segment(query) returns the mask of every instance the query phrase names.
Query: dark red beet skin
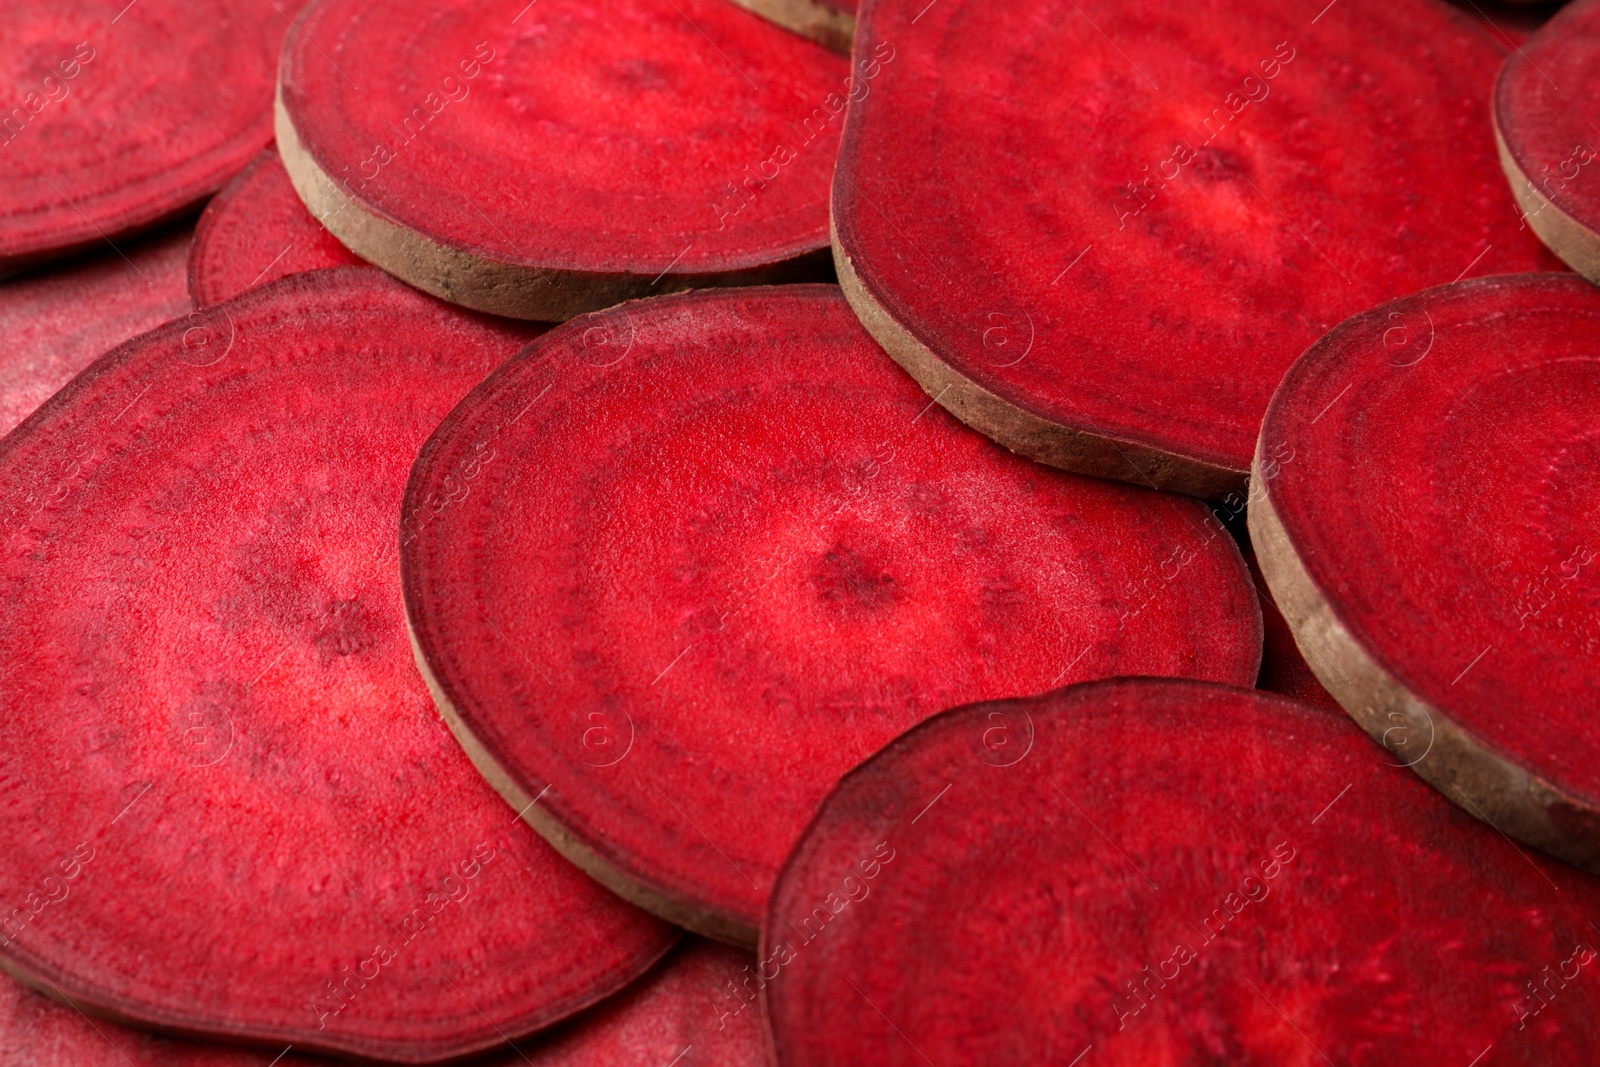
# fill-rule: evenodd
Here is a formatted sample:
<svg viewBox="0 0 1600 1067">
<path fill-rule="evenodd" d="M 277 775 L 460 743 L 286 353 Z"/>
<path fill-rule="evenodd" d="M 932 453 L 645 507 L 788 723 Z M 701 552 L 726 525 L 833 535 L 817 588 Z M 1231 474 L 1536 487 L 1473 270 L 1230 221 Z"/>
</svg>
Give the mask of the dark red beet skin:
<svg viewBox="0 0 1600 1067">
<path fill-rule="evenodd" d="M 1286 457 L 1259 480 L 1249 511 L 1251 535 L 1272 591 L 1323 684 L 1364 727 L 1452 800 L 1508 834 L 1600 871 L 1600 733 L 1592 722 L 1598 685 L 1592 665 L 1600 640 L 1600 355 L 1600 291 L 1569 273 L 1486 278 L 1432 289 L 1353 317 L 1311 348 L 1285 377 L 1262 427 L 1261 452 Z"/>
<path fill-rule="evenodd" d="M 1060 681 L 1129 673 L 1195 676 L 1252 684 L 1259 666 L 1261 631 L 1254 591 L 1229 535 L 1195 500 L 1047 471 L 960 427 L 882 356 L 832 285 L 705 292 L 625 305 L 562 326 L 507 364 L 448 417 L 417 459 L 401 520 L 407 617 L 436 698 L 481 769 L 567 855 L 630 899 L 720 938 L 751 943 L 777 868 L 827 788 L 861 758 L 927 714 L 964 699 L 1041 691 Z"/>
<path fill-rule="evenodd" d="M 325 0 L 309 9 L 285 44 L 280 75 L 277 143 L 300 195 L 332 231 L 363 258 L 438 296 L 498 314 L 557 321 L 631 297 L 699 286 L 816 276 L 826 263 L 828 183 L 847 97 L 861 94 L 845 61 L 743 12 L 726 0 L 552 0 L 485 5 L 464 0 L 400 0 L 375 15 L 364 0 Z"/>
<path fill-rule="evenodd" d="M 724 946 L 691 938 L 624 991 L 542 1035 L 515 1041 L 512 1047 L 471 1061 L 479 1067 L 667 1067 L 676 1057 L 706 1067 L 767 1067 L 769 1046 L 755 1001 L 757 984 L 753 957 Z M 283 1049 L 283 1055 L 148 1035 L 102 1020 L 96 1020 L 0 977 L 0 1067 L 282 1067 L 312 1067 L 336 1062 Z"/>
<path fill-rule="evenodd" d="M 1565 8 L 1504 63 L 1495 91 L 1494 120 L 1501 162 L 1528 224 L 1564 261 L 1594 282 L 1600 283 L 1600 105 L 1600 4 L 1594 0 L 1578 0 Z"/>
<path fill-rule="evenodd" d="M 1556 862 L 1529 858 L 1399 769 L 1344 719 L 1276 696 L 1196 682 L 1127 679 L 1079 686 L 1035 699 L 959 707 L 908 732 L 842 780 L 798 845 L 775 889 L 759 966 L 780 1065 L 837 1064 L 1321 1064 L 1361 1067 L 1414 1063 L 1581 1067 L 1600 1041 L 1600 937 L 1589 921 L 1600 909 L 1600 883 Z M 994 741 L 1031 739 L 1025 751 L 1000 756 Z"/>
<path fill-rule="evenodd" d="M 0 431 L 3 435 L 94 359 L 126 339 L 188 313 L 192 308 L 183 267 L 191 244 L 191 231 L 185 228 L 127 244 L 67 264 L 43 274 L 0 284 Z"/>
<path fill-rule="evenodd" d="M 1340 706 L 1321 684 L 1305 660 L 1289 625 L 1273 599 L 1253 549 L 1246 540 L 1240 547 L 1258 594 L 1263 620 L 1263 653 L 1261 670 L 1256 683 L 1257 688 L 1337 710 Z"/>
<path fill-rule="evenodd" d="M 188 264 L 188 285 L 198 307 L 208 307 L 285 276 L 310 270 L 364 264 L 309 213 L 295 192 L 275 148 L 267 148 L 208 205 L 197 226 Z"/>
<path fill-rule="evenodd" d="M 1333 7 L 1290 0 L 1229 0 L 1201 6 L 1103 0 L 1061 6 L 1009 0 L 979 5 L 876 0 L 863 8 L 855 56 L 896 56 L 870 95 L 850 109 L 834 183 L 835 256 L 842 286 L 876 338 L 947 408 L 1016 450 L 1060 467 L 1212 496 L 1243 486 L 1258 425 L 1274 386 L 1295 357 L 1337 322 L 1380 301 L 1464 275 L 1537 268 L 1542 255 L 1497 181 L 1485 115 L 1499 52 L 1458 13 L 1431 0 L 1342 0 Z"/>
<path fill-rule="evenodd" d="M 278 43 L 303 0 L 23 0 L 11 0 L 5 11 L 6 46 L 0 50 L 0 84 L 7 88 L 0 133 L 0 268 L 103 242 L 182 211 L 222 187 L 271 137 L 271 90 Z"/>
<path fill-rule="evenodd" d="M 42 989 L 67 995 L 87 1010 L 173 1031 L 422 1063 L 495 1045 L 581 1009 L 639 974 L 671 944 L 671 931 L 602 890 L 525 828 L 481 780 L 437 716 L 407 654 L 394 531 L 406 469 L 426 434 L 468 389 L 532 333 L 463 314 L 367 269 L 302 274 L 139 337 L 96 361 L 0 444 L 0 499 L 7 501 L 0 541 L 0 936 L 0 962 Z"/>
</svg>

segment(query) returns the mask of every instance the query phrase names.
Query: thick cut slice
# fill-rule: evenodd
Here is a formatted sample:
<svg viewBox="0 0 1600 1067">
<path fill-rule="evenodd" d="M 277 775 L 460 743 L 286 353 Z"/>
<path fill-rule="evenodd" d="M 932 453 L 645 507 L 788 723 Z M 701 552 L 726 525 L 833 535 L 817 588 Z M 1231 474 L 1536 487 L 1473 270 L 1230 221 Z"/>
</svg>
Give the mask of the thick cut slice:
<svg viewBox="0 0 1600 1067">
<path fill-rule="evenodd" d="M 7 89 L 0 150 L 0 269 L 96 244 L 179 213 L 219 189 L 270 141 L 273 75 L 279 42 L 303 0 L 34 0 L 10 0 L 5 11 L 6 46 L 0 50 L 0 84 Z"/>
<path fill-rule="evenodd" d="M 471 1061 L 482 1067 L 665 1067 L 693 1048 L 693 1064 L 711 1067 L 768 1067 L 769 1047 L 755 1002 L 759 985 L 753 957 L 714 943 L 691 939 L 626 989 L 539 1037 L 515 1041 L 508 1050 Z M 285 1050 L 280 1054 L 159 1037 L 88 1017 L 0 976 L 0 1067 L 326 1067 L 334 1062 Z"/>
<path fill-rule="evenodd" d="M 843 54 L 850 54 L 854 30 L 857 5 L 856 0 L 733 0 L 746 9 L 781 26 Z"/>
<path fill-rule="evenodd" d="M 267 148 L 208 205 L 197 226 L 188 266 L 188 284 L 197 307 L 206 308 L 288 275 L 319 269 L 363 264 L 309 212 L 295 192 L 275 148 Z"/>
<path fill-rule="evenodd" d="M 1448 797 L 1504 832 L 1600 873 L 1600 677 L 1593 668 L 1600 642 L 1600 290 L 1574 275 L 1536 274 L 1483 279 L 1432 289 L 1351 318 L 1306 352 L 1275 395 L 1261 432 L 1261 450 L 1295 457 L 1261 478 L 1249 510 L 1249 526 L 1265 578 L 1324 686 L 1363 726 Z"/>
<path fill-rule="evenodd" d="M 1565 8 L 1504 63 L 1496 88 L 1493 113 L 1500 160 L 1529 226 L 1565 262 L 1594 282 L 1600 283 L 1600 1 L 1578 0 Z"/>
<path fill-rule="evenodd" d="M 81 259 L 36 276 L 0 284 L 0 434 L 7 433 L 91 361 L 120 343 L 193 309 L 185 281 L 185 262 L 191 243 L 191 230 L 184 228 Z"/>
<path fill-rule="evenodd" d="M 302 274 L 141 336 L 100 358 L 0 443 L 0 498 L 7 502 L 0 544 L 0 902 L 0 966 L 91 1011 L 169 1031 L 423 1063 L 497 1044 L 572 1014 L 638 975 L 673 941 L 666 927 L 599 888 L 522 825 L 474 771 L 433 710 L 407 653 L 397 568 L 395 522 L 410 459 L 440 416 L 531 332 L 485 321 L 418 294 L 372 270 Z"/>
<path fill-rule="evenodd" d="M 1012 0 L 973 4 L 880 0 L 863 12 L 855 55 L 893 59 L 893 67 L 849 113 L 832 196 L 836 265 L 847 296 L 875 338 L 950 411 L 1018 452 L 1069 469 L 1215 497 L 1243 487 L 1258 426 L 1274 387 L 1294 358 L 1340 320 L 1381 301 L 1465 275 L 1537 268 L 1544 255 L 1498 183 L 1491 135 L 1483 118 L 1500 52 L 1458 12 L 1434 0 L 1346 0 L 1326 6 L 1295 0 L 1223 0 L 1206 6 L 1100 0 L 1061 5 Z"/>
<path fill-rule="evenodd" d="M 815 277 L 826 270 L 828 184 L 847 98 L 863 94 L 846 61 L 719 0 L 544 0 L 507 11 L 465 0 L 396 0 L 377 15 L 364 0 L 325 0 L 309 9 L 285 42 L 280 74 L 276 139 L 294 185 L 314 214 L 360 257 L 429 292 L 476 309 L 522 318 L 558 321 L 632 297 L 694 287 Z"/>
<path fill-rule="evenodd" d="M 1056 682 L 1122 674 L 1195 676 L 1251 685 L 1259 668 L 1261 629 L 1255 594 L 1231 537 L 1196 500 L 1053 472 L 1006 451 L 951 420 L 874 346 L 833 285 L 697 293 L 626 305 L 566 324 L 508 363 L 450 415 L 420 454 L 406 495 L 401 548 L 408 621 L 440 707 L 483 772 L 559 849 L 619 893 L 692 929 L 752 945 L 773 876 L 819 801 L 841 773 L 914 722 L 956 701 L 1042 691 Z"/>
<path fill-rule="evenodd" d="M 936 1064 L 1320 1064 L 1491 1063 L 1529 1067 L 1583 1067 L 1600 1041 L 1599 939 L 1588 920 L 1600 909 L 1600 883 L 1555 861 L 1532 859 L 1398 769 L 1344 718 L 1278 696 L 1189 681 L 1122 678 L 1022 700 L 959 707 L 908 732 L 843 779 L 797 846 L 775 888 L 760 963 L 777 1060 L 786 1067 L 855 1063 L 902 1067 Z M 996 760 L 995 738 L 1031 739 L 1026 755 Z"/>
</svg>

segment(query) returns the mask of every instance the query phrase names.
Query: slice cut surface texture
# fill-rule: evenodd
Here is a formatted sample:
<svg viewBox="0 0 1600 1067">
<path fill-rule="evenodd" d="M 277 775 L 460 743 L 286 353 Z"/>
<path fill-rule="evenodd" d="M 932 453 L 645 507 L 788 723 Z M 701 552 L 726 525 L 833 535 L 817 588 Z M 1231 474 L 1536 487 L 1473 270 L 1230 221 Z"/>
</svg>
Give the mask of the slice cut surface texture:
<svg viewBox="0 0 1600 1067">
<path fill-rule="evenodd" d="M 183 228 L 89 255 L 42 273 L 0 284 L 0 434 L 7 432 L 94 359 L 132 336 L 189 313 L 193 307 L 185 281 L 185 266 L 193 231 Z"/>
<path fill-rule="evenodd" d="M 741 6 L 762 17 L 838 52 L 849 55 L 853 36 L 857 5 L 855 0 L 732 0 Z"/>
<path fill-rule="evenodd" d="M 1496 87 L 1493 112 L 1500 160 L 1529 226 L 1571 267 L 1600 284 L 1600 2 L 1580 0 L 1565 7 L 1505 62 Z"/>
<path fill-rule="evenodd" d="M 523 318 L 560 320 L 634 296 L 744 281 L 785 281 L 826 270 L 828 184 L 848 93 L 846 61 L 719 0 L 549 0 L 509 13 L 460 0 L 390 4 L 379 17 L 360 0 L 330 0 L 309 9 L 285 44 L 279 87 L 277 142 L 295 186 L 314 214 L 360 256 L 426 291 L 481 310 Z"/>
<path fill-rule="evenodd" d="M 1452 800 L 1505 832 L 1592 870 L 1600 870 L 1600 736 L 1592 720 L 1600 684 L 1592 667 L 1600 636 L 1600 291 L 1571 273 L 1484 278 L 1428 290 L 1351 318 L 1311 348 L 1287 375 L 1262 425 L 1262 449 L 1294 454 L 1253 496 L 1248 521 L 1264 575 L 1322 684 L 1364 727 Z"/>
<path fill-rule="evenodd" d="M 1259 666 L 1261 630 L 1254 590 L 1230 537 L 1195 500 L 1050 471 L 1006 451 L 948 418 L 871 342 L 834 286 L 711 291 L 624 305 L 562 326 L 507 364 L 450 415 L 419 456 L 404 504 L 402 554 L 408 621 L 437 701 L 483 772 L 567 855 L 623 894 L 696 930 L 751 945 L 773 876 L 819 800 L 841 773 L 910 724 L 966 696 L 1043 691 L 1056 681 L 1129 673 L 1195 676 L 1251 684 Z"/>
<path fill-rule="evenodd" d="M 0 444 L 0 483 L 8 500 L 0 577 L 6 608 L 0 630 L 0 782 L 0 898 L 12 903 L 0 964 L 43 990 L 62 993 L 87 1010 L 169 1031 L 424 1063 L 498 1044 L 569 1015 L 641 974 L 674 938 L 661 924 L 600 889 L 518 822 L 474 771 L 433 709 L 407 654 L 396 562 L 396 518 L 409 462 L 440 416 L 533 331 L 485 321 L 423 296 L 371 270 L 305 273 L 139 337 L 98 360 Z"/>
<path fill-rule="evenodd" d="M 197 226 L 188 264 L 188 284 L 197 306 L 208 307 L 285 276 L 315 269 L 363 265 L 363 261 L 348 249 L 312 216 L 295 192 L 275 148 L 267 148 L 208 204 Z"/>
<path fill-rule="evenodd" d="M 1301 352 L 1336 323 L 1381 301 L 1469 274 L 1535 269 L 1543 257 L 1498 184 L 1485 112 L 1499 53 L 1461 14 L 1439 3 L 1349 0 L 1321 14 L 1291 0 L 1230 0 L 1202 8 L 1103 1 L 1058 7 L 1012 0 L 980 5 L 881 0 L 862 13 L 855 55 L 893 58 L 889 71 L 849 113 L 831 201 L 839 281 L 875 338 L 950 410 L 1013 449 L 1056 466 L 1214 497 L 1243 487 L 1261 417 L 1277 380 Z"/>
<path fill-rule="evenodd" d="M 1530 1067 L 1573 1067 L 1590 1062 L 1600 1032 L 1593 927 L 1600 883 L 1556 861 L 1520 856 L 1513 845 L 1396 768 L 1347 719 L 1273 695 L 1187 681 L 1128 679 L 1078 686 L 1046 697 L 957 708 L 908 732 L 842 780 L 795 851 L 775 889 L 762 952 L 766 1004 L 780 1064 L 1071 1063 L 1075 1057 L 1113 1065 L 1469 1063 L 1491 1045 L 1493 1061 Z M 1032 738 L 1023 758 L 999 757 L 996 737 Z"/>
<path fill-rule="evenodd" d="M 0 83 L 8 87 L 8 116 L 0 135 L 0 268 L 96 244 L 179 213 L 219 189 L 270 140 L 272 87 L 278 44 L 302 0 L 141 0 L 133 6 L 117 0 L 21 0 L 7 5 L 7 45 L 0 57 Z"/>
</svg>

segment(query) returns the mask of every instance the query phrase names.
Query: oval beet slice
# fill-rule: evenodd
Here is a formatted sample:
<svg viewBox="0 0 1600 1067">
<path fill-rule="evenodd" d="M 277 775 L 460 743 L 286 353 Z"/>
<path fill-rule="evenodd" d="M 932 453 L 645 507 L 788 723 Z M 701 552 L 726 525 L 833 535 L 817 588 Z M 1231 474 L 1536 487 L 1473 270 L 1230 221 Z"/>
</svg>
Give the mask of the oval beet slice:
<svg viewBox="0 0 1600 1067">
<path fill-rule="evenodd" d="M 751 944 L 776 869 L 828 787 L 863 756 L 942 705 L 977 696 L 1037 692 L 1057 681 L 1120 674 L 1191 675 L 1251 684 L 1259 665 L 1261 629 L 1254 593 L 1230 536 L 1196 501 L 1053 472 L 1005 451 L 947 418 L 873 344 L 832 285 L 698 293 L 623 306 L 571 322 L 521 353 L 452 412 L 419 456 L 406 497 L 401 548 L 409 623 L 440 707 L 483 772 L 562 851 L 619 893 L 692 929 Z"/>
<path fill-rule="evenodd" d="M 843 779 L 805 834 L 775 888 L 760 965 L 778 1062 L 788 1067 L 828 1064 L 1263 1064 L 1495 1063 L 1544 1067 L 1587 1065 L 1600 1032 L 1593 916 L 1600 905 L 1600 883 L 1553 861 L 1529 858 L 1385 760 L 1346 719 L 1269 694 L 1189 681 L 1127 679 L 1077 686 L 1036 699 L 963 706 L 911 730 Z M 997 759 L 992 739 L 1004 731 L 1033 743 L 1009 763 Z"/>
<path fill-rule="evenodd" d="M 1261 476 L 1248 515 L 1263 572 L 1319 679 L 1358 722 L 1452 800 L 1504 832 L 1592 870 L 1600 871 L 1600 738 L 1591 720 L 1595 691 L 1594 652 L 1600 637 L 1600 352 L 1600 292 L 1577 276 L 1546 274 L 1483 279 L 1432 289 L 1351 318 L 1310 349 L 1286 376 L 1263 425 L 1260 448 L 1283 459 Z"/>
<path fill-rule="evenodd" d="M 363 261 L 337 240 L 308 210 L 295 192 L 275 148 L 267 148 L 208 205 L 197 226 L 188 266 L 188 285 L 198 307 L 206 308 L 288 275 L 317 269 L 363 265 Z"/>
<path fill-rule="evenodd" d="M 767 1067 L 770 1049 L 756 1002 L 759 988 L 753 957 L 726 946 L 691 938 L 630 987 L 542 1035 L 515 1041 L 510 1049 L 471 1061 L 479 1067 L 618 1067 L 663 1067 L 693 1050 L 693 1063 L 713 1067 Z M 0 1067 L 283 1067 L 312 1067 L 336 1062 L 283 1049 L 277 1059 L 273 1053 L 160 1037 L 95 1019 L 0 976 Z"/>
<path fill-rule="evenodd" d="M 1535 269 L 1542 255 L 1497 184 L 1485 114 L 1498 52 L 1461 14 L 1433 1 L 1342 0 L 1321 13 L 1298 0 L 1238 0 L 1178 9 L 1100 0 L 1043 11 L 1029 0 L 973 5 L 880 0 L 863 12 L 854 54 L 886 71 L 850 111 L 834 183 L 835 256 L 841 284 L 874 337 L 949 410 L 1013 449 L 1055 466 L 1214 497 L 1243 487 L 1257 430 L 1273 388 L 1294 358 L 1338 321 L 1385 300 L 1470 273 Z"/>
<path fill-rule="evenodd" d="M 324 0 L 307 11 L 285 43 L 280 74 L 277 141 L 295 186 L 314 214 L 358 255 L 418 287 L 457 303 L 502 315 L 556 321 L 631 297 L 693 287 L 815 277 L 826 265 L 828 179 L 848 96 L 858 94 L 845 61 L 718 0 L 544 0 L 509 13 L 464 0 L 400 0 L 376 18 L 364 0 Z"/>
<path fill-rule="evenodd" d="M 0 130 L 0 268 L 93 245 L 176 214 L 216 191 L 270 140 L 272 79 L 279 41 L 303 0 L 137 0 L 14 0 L 6 9 L 6 47 L 0 55 L 0 83 L 8 87 L 7 109 Z"/>
<path fill-rule="evenodd" d="M 854 30 L 857 0 L 733 0 L 752 12 L 781 26 L 843 54 L 849 54 Z"/>
<path fill-rule="evenodd" d="M 1496 88 L 1493 113 L 1500 160 L 1529 226 L 1564 261 L 1592 281 L 1600 282 L 1600 120 L 1594 101 L 1600 98 L 1600 2 L 1580 0 L 1563 9 L 1504 63 Z"/>
<path fill-rule="evenodd" d="M 396 518 L 409 461 L 441 415 L 531 333 L 471 317 L 366 269 L 306 273 L 144 335 L 106 354 L 0 443 L 0 499 L 7 501 L 0 565 L 5 611 L 0 616 L 0 901 L 0 955 L 16 973 L 93 1011 L 166 1030 L 421 1063 L 501 1043 L 583 1008 L 642 972 L 673 940 L 664 926 L 600 889 L 519 823 L 474 771 L 434 711 L 407 653 L 396 558 Z"/>
<path fill-rule="evenodd" d="M 0 284 L 0 434 L 8 432 L 93 359 L 131 337 L 189 312 L 193 308 L 185 281 L 185 264 L 193 232 L 184 228 L 99 253 L 37 275 Z"/>
</svg>

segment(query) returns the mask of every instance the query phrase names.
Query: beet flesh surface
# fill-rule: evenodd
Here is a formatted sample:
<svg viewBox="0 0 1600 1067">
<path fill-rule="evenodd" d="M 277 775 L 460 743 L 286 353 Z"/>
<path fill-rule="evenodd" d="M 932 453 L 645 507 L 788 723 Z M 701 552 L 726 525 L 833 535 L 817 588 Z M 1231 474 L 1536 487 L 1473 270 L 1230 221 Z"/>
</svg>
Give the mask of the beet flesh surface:
<svg viewBox="0 0 1600 1067">
<path fill-rule="evenodd" d="M 349 201 L 345 212 L 318 211 L 325 223 L 362 257 L 436 295 L 494 313 L 557 321 L 631 297 L 752 278 L 780 282 L 799 272 L 814 275 L 826 261 L 828 189 L 848 86 L 846 61 L 719 0 L 542 0 L 514 18 L 466 0 L 405 0 L 374 11 L 361 0 L 328 0 L 309 9 L 285 44 L 280 77 L 278 144 L 300 193 L 313 207 Z"/>
<path fill-rule="evenodd" d="M 271 138 L 272 87 L 279 41 L 303 0 L 138 0 L 11 0 L 5 10 L 5 47 L 0 50 L 0 83 L 9 89 L 0 147 L 0 268 L 103 242 L 178 213 L 219 189 Z"/>
<path fill-rule="evenodd" d="M 981 5 L 879 0 L 863 10 L 856 55 L 891 47 L 898 58 L 870 95 L 850 110 L 834 183 L 835 256 L 842 285 L 878 340 L 950 409 L 1011 447 L 1053 465 L 1211 496 L 1242 486 L 1270 391 L 1296 356 L 1335 324 L 1386 299 L 1466 275 L 1533 269 L 1545 260 L 1496 180 L 1493 138 L 1484 119 L 1499 52 L 1457 12 L 1430 1 L 1344 0 L 1324 12 L 1290 0 L 1229 0 L 1205 6 L 1098 0 L 1073 6 L 1006 0 Z"/>
<path fill-rule="evenodd" d="M 36 275 L 0 283 L 0 434 L 6 433 L 94 359 L 125 340 L 189 312 L 193 307 L 185 281 L 185 264 L 193 232 L 186 228 L 123 244 L 119 251 L 109 249 Z"/>
<path fill-rule="evenodd" d="M 691 938 L 623 991 L 539 1036 L 514 1041 L 514 1047 L 470 1061 L 477 1067 L 665 1067 L 687 1047 L 693 1048 L 694 1063 L 721 1067 L 767 1067 L 769 1044 L 755 1004 L 754 958 L 726 946 Z M 0 1067 L 230 1067 L 307 1067 L 344 1062 L 290 1052 L 275 1060 L 274 1053 L 144 1034 L 103 1020 L 91 1022 L 74 1010 L 0 977 Z M 748 1007 L 741 1009 L 729 986 L 743 990 L 749 980 Z"/>
<path fill-rule="evenodd" d="M 1600 351 L 1600 291 L 1572 274 L 1530 274 L 1459 282 L 1388 303 L 1341 324 L 1294 365 L 1272 402 L 1262 429 L 1263 451 L 1294 454 L 1252 499 L 1249 525 L 1263 571 L 1300 642 L 1320 649 L 1306 658 L 1325 686 L 1363 726 L 1455 802 L 1490 819 L 1500 829 L 1590 869 L 1600 869 L 1600 732 L 1592 721 L 1598 689 L 1593 662 L 1600 639 Z"/>
<path fill-rule="evenodd" d="M 965 706 L 921 724 L 842 779 L 796 849 L 775 888 L 761 964 L 774 1041 L 783 1067 L 828 1064 L 1122 1064 L 1467 1064 L 1493 1044 L 1488 1062 L 1544 1067 L 1591 1064 L 1600 1033 L 1593 926 L 1600 883 L 1553 860 L 1530 858 L 1399 769 L 1343 718 L 1276 696 L 1195 682 L 1120 679 L 1024 700 Z M 1031 729 L 1032 750 L 1009 766 L 998 766 L 992 738 Z"/>
<path fill-rule="evenodd" d="M 571 1014 L 640 974 L 674 939 L 669 929 L 597 887 L 524 827 L 474 771 L 437 716 L 407 654 L 394 522 L 411 458 L 442 414 L 533 332 L 464 314 L 366 269 L 303 274 L 142 336 L 99 359 L 0 444 L 0 493 L 8 503 L 0 564 L 0 898 L 6 911 L 0 965 L 95 1012 L 177 1032 L 420 1063 L 497 1044 Z"/>
<path fill-rule="evenodd" d="M 1494 96 L 1494 118 L 1502 165 L 1534 231 L 1574 269 L 1600 284 L 1600 104 L 1600 2 L 1579 0 L 1562 10 L 1503 65 Z"/>
<path fill-rule="evenodd" d="M 567 855 L 627 897 L 704 933 L 752 944 L 773 876 L 818 802 L 839 775 L 915 721 L 966 698 L 1042 691 L 1054 682 L 1124 674 L 1185 675 L 1252 685 L 1260 663 L 1261 621 L 1253 588 L 1230 536 L 1196 500 L 1051 471 L 1012 454 L 955 422 L 882 355 L 832 285 L 703 292 L 624 305 L 562 326 L 505 365 L 446 419 L 418 457 L 404 504 L 402 561 L 408 621 L 441 708 L 487 777 Z"/>
<path fill-rule="evenodd" d="M 208 204 L 197 226 L 188 264 L 188 285 L 197 306 L 208 307 L 285 276 L 315 269 L 365 265 L 308 212 L 292 185 L 275 148 L 267 148 Z"/>
</svg>

